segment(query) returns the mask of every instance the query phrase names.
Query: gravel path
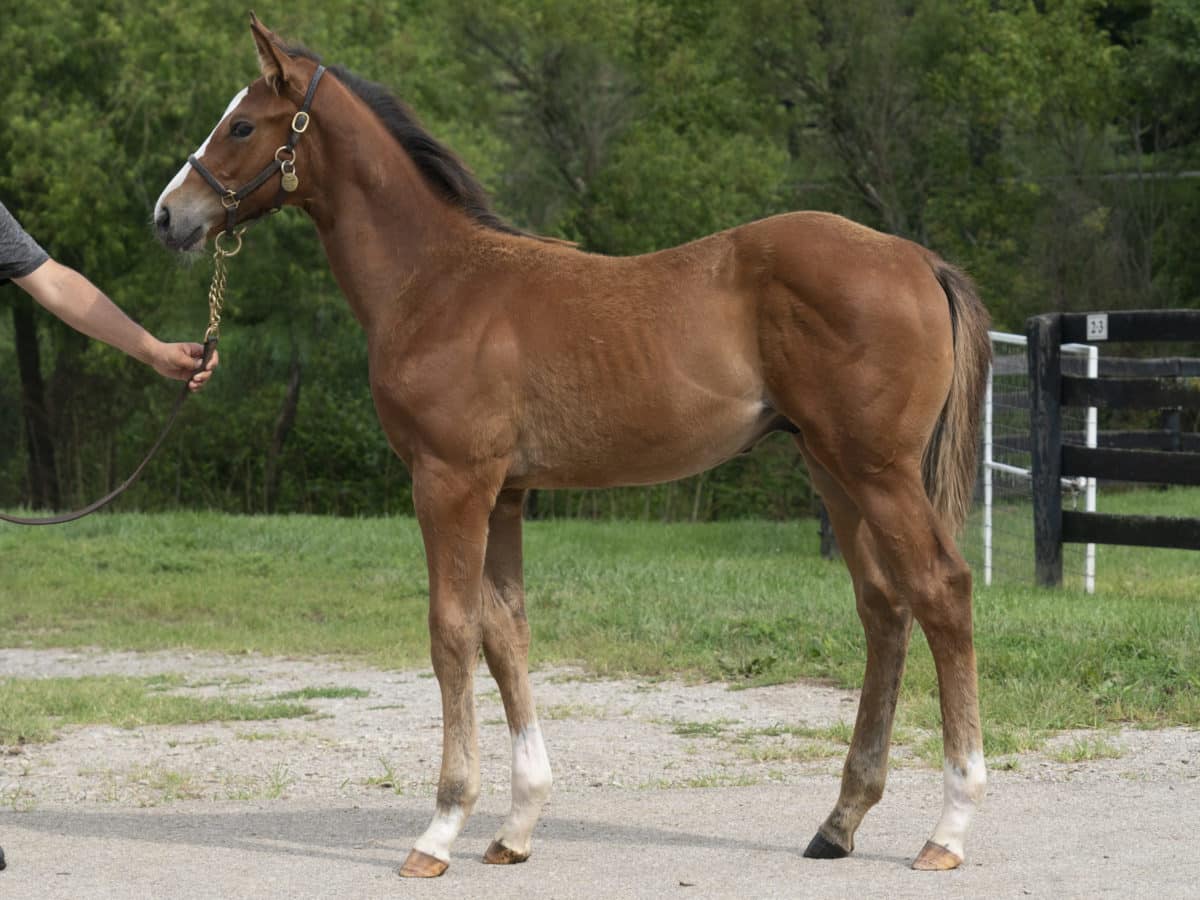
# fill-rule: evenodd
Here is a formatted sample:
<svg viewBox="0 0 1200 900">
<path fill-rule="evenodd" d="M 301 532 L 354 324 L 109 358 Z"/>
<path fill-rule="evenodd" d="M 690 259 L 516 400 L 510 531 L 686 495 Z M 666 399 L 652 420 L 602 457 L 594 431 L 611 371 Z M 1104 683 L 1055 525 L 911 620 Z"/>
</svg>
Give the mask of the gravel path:
<svg viewBox="0 0 1200 900">
<path fill-rule="evenodd" d="M 987 803 L 972 832 L 967 866 L 951 874 L 912 873 L 906 867 L 940 812 L 941 773 L 903 746 L 894 753 L 888 794 L 863 825 L 854 857 L 829 864 L 804 860 L 800 853 L 833 801 L 856 694 L 809 683 L 734 691 L 722 685 L 592 679 L 570 668 L 540 671 L 533 680 L 557 782 L 528 864 L 500 870 L 476 861 L 507 809 L 509 742 L 498 695 L 486 675 L 478 680 L 484 794 L 445 877 L 431 883 L 402 882 L 393 872 L 429 819 L 440 748 L 439 694 L 429 672 L 380 671 L 320 661 L 195 654 L 0 650 L 0 677 L 182 675 L 175 693 L 263 698 L 308 688 L 355 688 L 355 696 L 305 700 L 315 714 L 299 719 L 125 729 L 106 726 L 68 727 L 54 743 L 16 748 L 0 758 L 0 839 L 10 866 L 0 877 L 0 897 L 39 898 L 427 896 L 465 897 L 842 897 L 868 890 L 879 896 L 1193 896 L 1200 875 L 1200 732 L 1178 729 L 1061 735 L 1042 752 L 1005 760 L 1011 769 L 993 768 Z M 1084 740 L 1101 742 L 1115 757 L 1066 763 L 1064 750 Z"/>
</svg>

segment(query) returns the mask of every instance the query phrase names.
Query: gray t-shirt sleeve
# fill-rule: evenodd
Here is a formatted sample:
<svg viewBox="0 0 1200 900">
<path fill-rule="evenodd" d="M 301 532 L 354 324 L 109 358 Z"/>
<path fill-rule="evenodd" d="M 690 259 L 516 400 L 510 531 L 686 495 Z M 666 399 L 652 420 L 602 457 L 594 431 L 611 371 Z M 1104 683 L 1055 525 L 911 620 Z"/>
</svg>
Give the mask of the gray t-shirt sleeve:
<svg viewBox="0 0 1200 900">
<path fill-rule="evenodd" d="M 14 278 L 23 277 L 30 274 L 49 259 L 49 255 L 21 226 L 2 203 L 0 203 L 0 286 Z"/>
</svg>

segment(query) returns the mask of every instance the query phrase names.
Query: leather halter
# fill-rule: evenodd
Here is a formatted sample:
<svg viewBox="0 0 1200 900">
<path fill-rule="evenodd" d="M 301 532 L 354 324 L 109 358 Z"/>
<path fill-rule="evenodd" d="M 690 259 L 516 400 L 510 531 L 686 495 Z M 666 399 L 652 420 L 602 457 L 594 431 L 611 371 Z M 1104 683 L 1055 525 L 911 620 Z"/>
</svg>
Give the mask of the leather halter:
<svg viewBox="0 0 1200 900">
<path fill-rule="evenodd" d="M 276 150 L 274 159 L 258 175 L 236 190 L 227 187 L 193 154 L 189 155 L 188 162 L 220 196 L 221 203 L 226 210 L 226 223 L 225 232 L 231 233 L 238 220 L 238 211 L 241 201 L 265 184 L 276 172 L 282 172 L 282 182 L 271 211 L 277 211 L 281 204 L 285 193 L 295 190 L 297 184 L 294 172 L 296 156 L 295 147 L 301 136 L 307 129 L 311 120 L 310 109 L 318 84 L 326 70 L 323 65 L 318 65 L 309 83 L 301 108 L 293 117 L 287 142 Z M 286 187 L 290 177 L 292 187 Z"/>
</svg>

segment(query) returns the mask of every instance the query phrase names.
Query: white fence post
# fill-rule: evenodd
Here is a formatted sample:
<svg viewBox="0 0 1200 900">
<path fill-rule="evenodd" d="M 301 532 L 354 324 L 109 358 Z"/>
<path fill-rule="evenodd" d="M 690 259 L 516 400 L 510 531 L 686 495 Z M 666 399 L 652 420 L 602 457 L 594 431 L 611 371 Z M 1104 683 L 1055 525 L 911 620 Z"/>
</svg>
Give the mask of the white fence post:
<svg viewBox="0 0 1200 900">
<path fill-rule="evenodd" d="M 982 526 L 984 585 L 992 585 L 995 579 L 996 534 L 994 517 L 996 485 L 994 479 L 997 472 L 1023 480 L 1031 478 L 1030 469 L 996 460 L 995 367 L 989 366 L 985 388 L 983 427 L 983 519 Z M 1096 478 L 1063 478 L 1063 487 L 1077 491 L 1085 489 L 1085 511 L 1094 512 L 1096 508 Z M 1088 378 L 1098 378 L 1098 349 L 1095 345 L 1079 344 L 1063 344 L 1062 351 L 1078 356 L 1086 353 Z M 1086 593 L 1092 594 L 1095 590 L 1095 567 L 1096 551 L 1094 543 L 1086 546 L 1083 574 Z M 1096 447 L 1098 442 L 1098 420 L 1096 407 L 1088 407 L 1086 414 L 1085 442 L 1088 447 Z M 1027 344 L 1026 336 L 999 332 L 988 332 L 993 343 L 1023 347 Z M 1001 451 L 1005 447 L 1001 439 Z"/>
<path fill-rule="evenodd" d="M 1095 587 L 1096 544 L 1089 542 L 1086 546 L 1085 567 L 1085 592 L 1094 595 Z M 1086 446 L 1090 448 L 1098 447 L 1098 410 L 1095 406 L 1087 408 L 1086 433 Z M 1096 477 L 1089 477 L 1086 482 L 1085 509 L 1088 513 L 1096 511 Z M 1098 363 L 1099 351 L 1096 345 L 1088 345 L 1087 377 L 1093 379 L 1098 378 Z"/>
<path fill-rule="evenodd" d="M 993 541 L 992 529 L 993 499 L 993 384 L 994 367 L 989 365 L 987 373 L 985 400 L 983 463 L 984 497 L 983 530 L 984 552 L 984 577 L 985 585 L 991 586 L 993 577 Z"/>
</svg>

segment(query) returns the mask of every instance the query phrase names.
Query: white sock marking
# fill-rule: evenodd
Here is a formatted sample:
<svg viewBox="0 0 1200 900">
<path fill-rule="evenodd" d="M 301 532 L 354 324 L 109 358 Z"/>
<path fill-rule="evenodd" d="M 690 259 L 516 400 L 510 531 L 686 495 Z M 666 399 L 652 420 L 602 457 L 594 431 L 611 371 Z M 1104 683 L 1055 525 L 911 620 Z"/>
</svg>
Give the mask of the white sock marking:
<svg viewBox="0 0 1200 900">
<path fill-rule="evenodd" d="M 194 154 L 197 158 L 201 157 L 220 125 L 240 103 L 249 91 L 248 86 L 236 94 L 227 106 L 217 124 L 209 134 Z M 180 187 L 191 169 L 191 165 L 186 162 L 164 189 L 157 200 L 154 211 L 154 219 L 157 220 L 165 198 L 172 192 Z"/>
<path fill-rule="evenodd" d="M 430 825 L 425 832 L 414 844 L 415 849 L 448 863 L 450 859 L 449 848 L 463 827 L 466 817 L 461 807 L 455 807 L 444 813 L 440 810 L 436 812 Z"/>
<path fill-rule="evenodd" d="M 512 735 L 512 803 L 509 816 L 495 838 L 515 853 L 526 854 L 530 851 L 532 832 L 552 787 L 552 774 L 540 727 L 536 719 L 519 732 Z"/>
<path fill-rule="evenodd" d="M 973 813 L 982 804 L 986 788 L 986 767 L 981 753 L 975 752 L 968 756 L 965 771 L 961 771 L 947 760 L 944 765 L 944 801 L 943 812 L 931 839 L 933 843 L 940 845 L 960 857 L 964 858 L 964 840 Z"/>
</svg>

